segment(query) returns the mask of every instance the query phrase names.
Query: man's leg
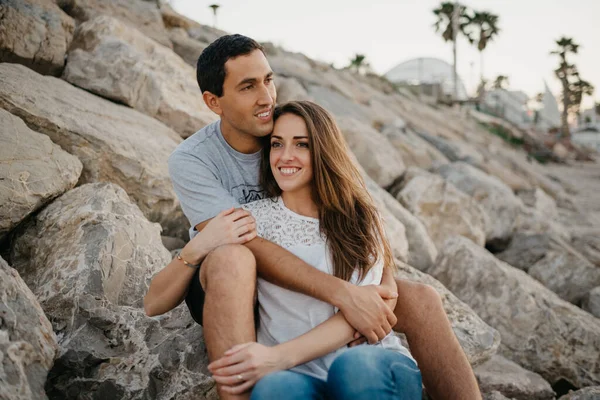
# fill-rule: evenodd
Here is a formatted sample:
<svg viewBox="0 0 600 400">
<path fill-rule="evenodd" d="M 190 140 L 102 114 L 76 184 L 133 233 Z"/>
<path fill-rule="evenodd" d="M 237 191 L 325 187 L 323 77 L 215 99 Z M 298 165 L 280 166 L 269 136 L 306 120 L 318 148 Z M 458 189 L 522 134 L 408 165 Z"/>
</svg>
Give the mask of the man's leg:
<svg viewBox="0 0 600 400">
<path fill-rule="evenodd" d="M 462 400 L 481 400 L 481 394 L 475 376 L 466 356 L 455 335 L 444 309 L 440 296 L 434 288 L 428 285 L 397 279 L 398 297 L 396 307 L 394 311 L 398 321 L 393 330 L 406 334 L 412 355 L 416 359 L 422 374 L 423 382 L 429 396 L 435 399 Z"/>
<path fill-rule="evenodd" d="M 210 361 L 221 358 L 222 354 L 235 345 L 256 340 L 254 320 L 254 304 L 256 281 L 256 264 L 253 254 L 245 247 L 241 245 L 228 245 L 219 247 L 209 254 L 201 265 L 200 280 L 206 294 L 203 312 L 203 331 Z M 237 396 L 225 393 L 218 387 L 221 399 L 246 399 L 249 395 Z"/>
<path fill-rule="evenodd" d="M 265 376 L 257 382 L 252 391 L 251 400 L 325 400 L 325 382 L 310 376 L 286 370 L 276 372 Z"/>
<path fill-rule="evenodd" d="M 362 345 L 348 350 L 335 359 L 329 370 L 327 382 L 327 398 L 333 400 L 420 400 L 422 396 L 422 386 L 421 375 L 417 366 L 410 358 L 392 350 L 387 350 L 379 346 Z"/>
</svg>

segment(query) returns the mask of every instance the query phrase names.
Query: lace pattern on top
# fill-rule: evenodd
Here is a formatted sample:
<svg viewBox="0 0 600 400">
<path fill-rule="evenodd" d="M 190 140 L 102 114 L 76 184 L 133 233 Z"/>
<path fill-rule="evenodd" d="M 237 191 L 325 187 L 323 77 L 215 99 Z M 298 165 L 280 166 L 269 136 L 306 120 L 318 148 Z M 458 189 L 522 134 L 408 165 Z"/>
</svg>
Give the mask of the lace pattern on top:
<svg viewBox="0 0 600 400">
<path fill-rule="evenodd" d="M 281 197 L 263 199 L 242 205 L 243 208 L 251 212 L 256 220 L 258 236 L 277 244 L 284 248 L 289 248 L 296 245 L 310 246 L 325 243 L 325 236 L 320 232 L 318 219 L 300 215 L 286 208 Z"/>
</svg>

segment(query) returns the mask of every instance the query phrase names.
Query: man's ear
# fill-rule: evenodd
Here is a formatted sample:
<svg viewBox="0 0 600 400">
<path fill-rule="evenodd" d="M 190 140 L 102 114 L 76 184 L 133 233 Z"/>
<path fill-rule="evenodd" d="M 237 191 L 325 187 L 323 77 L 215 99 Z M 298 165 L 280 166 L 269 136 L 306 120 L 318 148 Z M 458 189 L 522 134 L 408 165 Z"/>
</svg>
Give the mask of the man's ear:
<svg viewBox="0 0 600 400">
<path fill-rule="evenodd" d="M 202 93 L 203 99 L 208 108 L 215 113 L 220 116 L 222 115 L 222 110 L 220 104 L 219 97 L 208 91 L 205 91 Z"/>
</svg>

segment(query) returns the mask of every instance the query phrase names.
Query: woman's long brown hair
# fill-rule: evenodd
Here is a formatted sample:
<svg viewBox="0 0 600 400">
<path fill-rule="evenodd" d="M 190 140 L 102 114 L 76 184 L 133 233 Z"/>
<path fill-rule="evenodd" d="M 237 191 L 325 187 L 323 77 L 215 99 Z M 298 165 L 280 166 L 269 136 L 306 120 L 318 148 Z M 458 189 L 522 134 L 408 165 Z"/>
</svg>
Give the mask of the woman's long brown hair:
<svg viewBox="0 0 600 400">
<path fill-rule="evenodd" d="M 313 196 L 319 211 L 320 230 L 325 236 L 332 255 L 334 271 L 334 276 L 349 281 L 355 269 L 359 270 L 359 280 L 362 280 L 378 259 L 383 257 L 384 267 L 394 267 L 392 255 L 378 212 L 357 167 L 349 155 L 349 150 L 339 128 L 330 114 L 320 106 L 308 101 L 293 101 L 277 107 L 274 112 L 274 121 L 286 114 L 293 114 L 303 119 L 307 127 L 313 172 Z M 261 184 L 269 197 L 280 196 L 282 191 L 277 184 L 270 167 L 270 138 L 266 136 L 261 165 Z"/>
</svg>

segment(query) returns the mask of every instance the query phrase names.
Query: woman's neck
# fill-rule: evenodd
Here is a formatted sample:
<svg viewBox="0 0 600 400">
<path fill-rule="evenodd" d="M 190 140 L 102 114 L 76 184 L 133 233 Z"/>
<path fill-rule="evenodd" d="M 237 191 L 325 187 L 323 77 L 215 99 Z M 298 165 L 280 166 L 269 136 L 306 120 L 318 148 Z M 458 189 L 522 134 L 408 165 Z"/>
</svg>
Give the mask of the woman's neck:
<svg viewBox="0 0 600 400">
<path fill-rule="evenodd" d="M 318 208 L 313 199 L 312 192 L 309 187 L 305 190 L 301 190 L 292 192 L 286 191 L 282 192 L 281 196 L 286 207 L 297 214 L 313 218 L 319 218 L 319 213 Z"/>
</svg>

